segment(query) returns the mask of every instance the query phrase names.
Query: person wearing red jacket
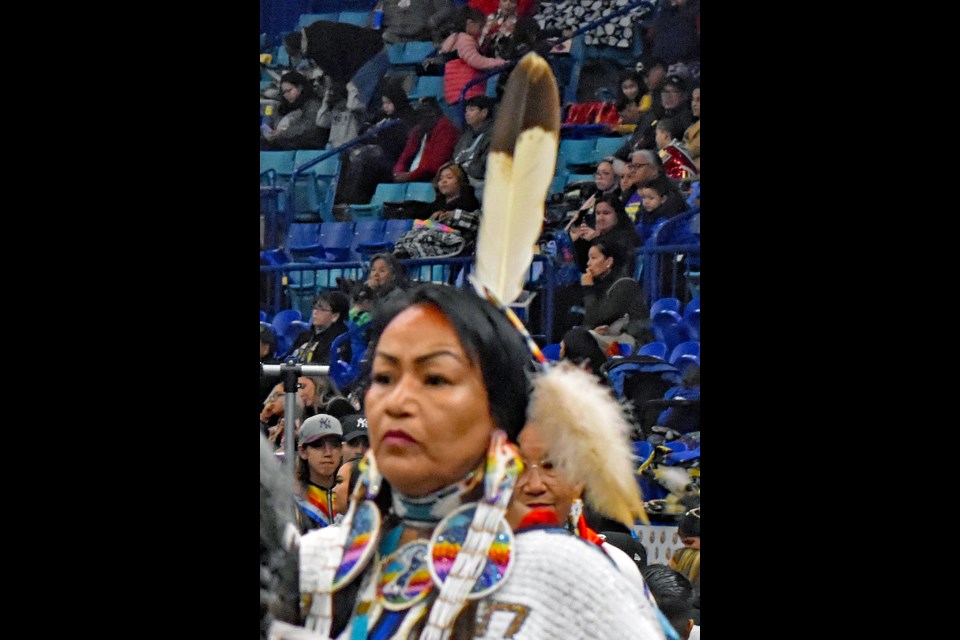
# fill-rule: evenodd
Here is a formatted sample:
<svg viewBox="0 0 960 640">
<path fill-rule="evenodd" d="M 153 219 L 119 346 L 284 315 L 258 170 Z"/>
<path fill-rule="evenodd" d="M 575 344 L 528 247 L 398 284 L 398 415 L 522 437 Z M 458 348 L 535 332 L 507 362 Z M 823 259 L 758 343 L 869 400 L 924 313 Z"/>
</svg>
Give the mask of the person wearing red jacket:
<svg viewBox="0 0 960 640">
<path fill-rule="evenodd" d="M 418 123 L 408 136 L 406 145 L 393 169 L 394 182 L 415 182 L 432 180 L 441 166 L 451 159 L 455 145 L 460 133 L 456 126 L 448 119 L 444 117 L 436 98 L 428 97 L 420 100 L 415 110 L 417 115 Z"/>
</svg>

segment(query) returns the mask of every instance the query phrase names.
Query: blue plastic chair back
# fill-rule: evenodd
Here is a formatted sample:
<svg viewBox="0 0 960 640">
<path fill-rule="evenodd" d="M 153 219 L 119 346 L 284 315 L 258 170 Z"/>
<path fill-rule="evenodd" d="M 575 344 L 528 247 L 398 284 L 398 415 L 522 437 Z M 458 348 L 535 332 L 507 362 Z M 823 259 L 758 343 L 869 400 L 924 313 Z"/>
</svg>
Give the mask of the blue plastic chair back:
<svg viewBox="0 0 960 640">
<path fill-rule="evenodd" d="M 263 174 L 272 169 L 276 174 L 278 182 L 284 179 L 289 179 L 293 172 L 295 155 L 295 151 L 260 151 L 260 165 L 261 183 L 264 183 L 265 178 Z"/>
<path fill-rule="evenodd" d="M 277 340 L 277 354 L 284 355 L 289 349 L 289 343 L 287 343 L 287 335 L 289 327 L 291 323 L 302 319 L 300 311 L 296 309 L 287 309 L 279 312 L 275 315 L 271 323 Z"/>
<path fill-rule="evenodd" d="M 267 318 L 267 313 L 261 310 L 260 313 L 260 319 L 261 323 L 266 322 Z"/>
<path fill-rule="evenodd" d="M 412 100 L 430 96 L 436 97 L 440 103 L 444 103 L 443 76 L 419 76 L 415 87 L 408 97 Z"/>
<path fill-rule="evenodd" d="M 630 136 L 624 137 L 603 137 L 597 138 L 594 153 L 595 162 L 599 163 L 605 157 L 613 155 L 624 143 Z"/>
<path fill-rule="evenodd" d="M 401 202 L 404 200 L 407 187 L 405 183 L 379 183 L 370 202 L 372 204 L 378 204 L 382 205 L 385 202 Z"/>
<path fill-rule="evenodd" d="M 679 314 L 681 310 L 681 304 L 680 300 L 674 297 L 665 297 L 657 300 L 650 306 L 650 319 L 652 319 L 661 311 L 667 310 Z"/>
<path fill-rule="evenodd" d="M 643 355 L 655 357 L 665 361 L 667 354 L 667 345 L 662 342 L 652 342 L 643 345 L 637 350 L 637 355 Z"/>
<path fill-rule="evenodd" d="M 384 241 L 389 244 L 390 249 L 402 235 L 413 228 L 413 220 L 409 219 L 396 219 L 387 221 L 385 226 Z"/>
<path fill-rule="evenodd" d="M 278 350 L 283 358 L 289 354 L 292 348 L 293 344 L 298 336 L 305 331 L 310 329 L 310 324 L 301 320 L 294 320 L 289 325 L 284 333 L 282 338 L 283 348 Z M 281 340 L 278 336 L 278 348 L 280 345 Z"/>
<path fill-rule="evenodd" d="M 296 222 L 291 224 L 286 238 L 285 247 L 293 261 L 298 261 L 317 254 L 320 247 L 319 239 L 320 229 L 320 223 L 298 223 Z"/>
<path fill-rule="evenodd" d="M 402 53 L 401 64 L 417 64 L 430 55 L 437 49 L 431 41 L 411 41 L 406 43 Z"/>
<path fill-rule="evenodd" d="M 351 251 L 350 260 L 363 260 L 366 254 L 358 248 L 361 244 L 382 243 L 385 231 L 385 221 L 381 220 L 362 220 L 355 223 L 354 237 L 351 246 Z"/>
<path fill-rule="evenodd" d="M 567 185 L 578 182 L 587 182 L 594 183 L 594 174 L 576 174 L 572 173 L 567 175 L 566 182 Z"/>
<path fill-rule="evenodd" d="M 412 182 L 407 184 L 405 196 L 405 200 L 425 202 L 433 202 L 436 198 L 436 192 L 431 182 Z"/>
<path fill-rule="evenodd" d="M 670 362 L 682 372 L 688 364 L 693 364 L 700 365 L 700 343 L 697 341 L 687 341 L 676 345 L 672 351 L 670 357 Z"/>
<path fill-rule="evenodd" d="M 298 178 L 295 190 L 295 212 L 308 211 L 317 212 L 323 220 L 333 220 L 332 212 L 340 169 L 339 155 L 333 155 L 307 170 Z M 299 168 L 325 152 L 321 150 L 298 150 L 295 157 L 295 167 Z"/>
<path fill-rule="evenodd" d="M 354 234 L 354 222 L 326 222 L 321 225 L 320 231 L 319 242 L 325 252 L 327 261 L 341 262 L 349 260 L 349 256 Z"/>
<path fill-rule="evenodd" d="M 404 52 L 406 43 L 396 43 L 388 45 L 388 59 L 391 65 L 400 65 L 404 63 Z"/>
<path fill-rule="evenodd" d="M 548 360 L 553 361 L 560 361 L 560 351 L 561 343 L 552 343 L 544 346 L 541 350 L 543 354 Z"/>
<path fill-rule="evenodd" d="M 349 24 L 361 27 L 366 27 L 369 15 L 369 12 L 349 11 L 342 11 L 339 15 L 337 22 Z"/>
<path fill-rule="evenodd" d="M 594 139 L 564 139 L 560 141 L 557 164 L 558 168 L 570 165 L 585 164 L 589 164 L 593 163 L 595 143 Z"/>
<path fill-rule="evenodd" d="M 638 466 L 648 458 L 653 451 L 653 446 L 650 442 L 644 441 L 634 441 L 632 444 L 633 452 L 638 460 Z"/>
</svg>

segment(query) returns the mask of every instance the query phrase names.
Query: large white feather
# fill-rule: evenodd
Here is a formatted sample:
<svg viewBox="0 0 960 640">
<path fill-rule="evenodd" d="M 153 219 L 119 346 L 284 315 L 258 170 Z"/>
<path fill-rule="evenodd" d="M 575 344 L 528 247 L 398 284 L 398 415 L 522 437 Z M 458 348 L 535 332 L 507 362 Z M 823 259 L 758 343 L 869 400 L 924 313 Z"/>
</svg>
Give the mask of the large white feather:
<svg viewBox="0 0 960 640">
<path fill-rule="evenodd" d="M 533 248 L 542 228 L 544 204 L 554 171 L 559 145 L 559 106 L 554 78 L 547 62 L 535 54 L 528 54 L 512 73 L 495 124 L 492 147 L 487 160 L 483 202 L 483 209 L 478 236 L 475 266 L 475 280 L 489 288 L 502 303 L 509 304 L 520 296 L 533 255 Z"/>
</svg>

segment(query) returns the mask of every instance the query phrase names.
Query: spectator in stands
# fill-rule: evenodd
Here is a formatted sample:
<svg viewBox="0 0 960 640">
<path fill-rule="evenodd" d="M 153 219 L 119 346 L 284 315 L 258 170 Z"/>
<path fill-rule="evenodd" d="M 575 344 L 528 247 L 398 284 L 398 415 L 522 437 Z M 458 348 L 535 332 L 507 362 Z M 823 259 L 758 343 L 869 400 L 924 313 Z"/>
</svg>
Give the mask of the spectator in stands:
<svg viewBox="0 0 960 640">
<path fill-rule="evenodd" d="M 647 95 L 650 99 L 650 109 L 658 118 L 663 116 L 663 108 L 660 94 L 667 77 L 668 65 L 660 58 L 651 57 L 645 64 L 638 65 L 644 67 L 643 76 L 644 82 L 647 89 Z"/>
<path fill-rule="evenodd" d="M 647 88 L 639 72 L 631 69 L 622 71 L 619 80 L 616 106 L 622 124 L 636 124 L 642 114 L 650 110 L 652 103 L 652 98 L 647 92 Z"/>
<path fill-rule="evenodd" d="M 660 92 L 660 102 L 663 108 L 659 114 L 655 109 L 651 109 L 640 118 L 636 129 L 629 140 L 613 155 L 625 161 L 632 151 L 643 149 L 652 149 L 656 147 L 655 134 L 656 123 L 659 119 L 668 117 L 676 121 L 676 126 L 684 130 L 693 123 L 693 115 L 689 105 L 688 83 L 682 76 L 669 76 Z"/>
<path fill-rule="evenodd" d="M 466 128 L 454 146 L 453 161 L 463 169 L 469 182 L 478 198 L 482 197 L 482 191 L 485 178 L 486 162 L 492 137 L 492 133 L 494 118 L 494 101 L 488 97 L 482 95 L 469 98 L 465 104 L 465 116 Z"/>
<path fill-rule="evenodd" d="M 334 417 L 326 414 L 321 414 L 305 419 L 299 433 L 298 459 L 297 463 L 298 495 L 296 499 L 298 525 L 301 533 L 333 524 L 335 515 L 333 493 L 336 482 L 336 472 L 342 461 L 342 441 L 343 431 L 340 421 Z"/>
<path fill-rule="evenodd" d="M 700 0 L 663 0 L 646 33 L 649 49 L 653 55 L 662 59 L 669 65 L 677 63 L 699 63 L 700 57 Z"/>
<path fill-rule="evenodd" d="M 486 55 L 493 55 L 497 48 L 499 41 L 509 36 L 513 33 L 519 17 L 517 0 L 499 0 L 497 11 L 488 14 L 479 37 L 479 46 Z"/>
<path fill-rule="evenodd" d="M 355 413 L 341 418 L 341 424 L 344 430 L 343 441 L 343 457 L 345 461 L 364 456 L 370 445 L 367 420 L 363 414 L 359 413 Z"/>
<path fill-rule="evenodd" d="M 450 17 L 455 8 L 451 0 L 382 0 L 383 20 L 382 40 L 389 44 L 412 41 L 428 41 L 432 39 L 432 31 Z"/>
<path fill-rule="evenodd" d="M 311 327 L 300 334 L 294 342 L 292 353 L 302 363 L 318 364 L 325 365 L 330 364 L 330 347 L 335 338 L 348 330 L 345 323 L 349 312 L 349 300 L 346 295 L 338 291 L 326 291 L 316 298 L 313 306 Z M 338 358 L 350 363 L 351 356 L 349 343 L 342 345 Z"/>
<path fill-rule="evenodd" d="M 692 114 L 697 120 L 687 128 L 683 135 L 683 142 L 695 164 L 698 174 L 700 167 L 700 87 L 698 83 L 692 90 L 691 106 Z"/>
<path fill-rule="evenodd" d="M 662 167 L 658 155 L 649 150 L 640 150 L 632 153 L 630 162 L 625 165 L 623 174 L 620 180 L 620 198 L 626 212 L 632 222 L 636 223 L 642 212 L 642 197 L 638 191 L 639 185 L 662 175 Z"/>
<path fill-rule="evenodd" d="M 683 131 L 672 118 L 663 118 L 656 124 L 656 143 L 665 174 L 672 179 L 679 182 L 692 179 L 699 173 L 695 163 L 689 152 L 679 139 L 683 135 Z"/>
<path fill-rule="evenodd" d="M 691 603 L 693 596 L 693 589 L 689 580 L 681 573 L 665 565 L 649 565 L 640 570 L 644 579 L 660 610 L 677 632 L 681 640 L 688 640 L 694 625 L 693 614 Z"/>
<path fill-rule="evenodd" d="M 636 233 L 642 243 L 646 242 L 658 222 L 672 217 L 689 208 L 682 194 L 678 189 L 664 174 L 654 179 L 641 183 L 638 192 L 642 199 L 642 212 L 636 224 Z"/>
<path fill-rule="evenodd" d="M 324 21 L 318 21 L 288 35 L 284 39 L 284 44 L 292 64 L 297 65 L 303 58 L 312 61 L 328 78 L 354 87 L 360 105 L 365 109 L 369 108 L 377 86 L 390 65 L 386 48 L 379 31 L 350 24 Z"/>
<path fill-rule="evenodd" d="M 381 100 L 382 108 L 360 126 L 359 134 L 382 125 L 390 119 L 396 119 L 400 122 L 383 130 L 364 143 L 356 145 L 340 156 L 343 163 L 337 194 L 337 203 L 369 203 L 379 183 L 388 183 L 392 181 L 392 169 L 404 149 L 409 132 L 416 124 L 416 116 L 399 79 L 385 83 Z"/>
<path fill-rule="evenodd" d="M 580 188 L 580 197 L 582 202 L 568 225 L 568 229 L 582 224 L 585 219 L 595 215 L 595 208 L 597 203 L 602 196 L 608 194 L 616 194 L 619 199 L 620 191 L 619 180 L 615 170 L 614 161 L 610 158 L 605 158 L 599 162 L 594 175 L 594 184 Z"/>
<path fill-rule="evenodd" d="M 585 215 L 580 225 L 572 228 L 570 232 L 576 256 L 577 263 L 581 270 L 587 269 L 589 262 L 589 249 L 593 241 L 600 238 L 607 242 L 615 242 L 625 249 L 625 253 L 617 267 L 624 269 L 627 273 L 632 274 L 635 266 L 635 252 L 638 240 L 634 227 L 624 210 L 616 193 L 603 194 L 598 200 L 595 209 L 596 222 L 593 226 L 587 225 L 588 219 Z"/>
<path fill-rule="evenodd" d="M 363 457 L 357 456 L 349 457 L 344 454 L 342 463 L 335 473 L 335 484 L 333 492 L 334 520 L 338 523 L 349 507 L 349 498 L 360 479 L 359 464 Z"/>
<path fill-rule="evenodd" d="M 328 132 L 327 147 L 332 148 L 338 147 L 358 136 L 361 116 L 365 113 L 364 107 L 360 104 L 356 89 L 352 86 L 339 81 L 332 80 L 326 91 L 322 105 L 317 117 L 317 125 Z"/>
<path fill-rule="evenodd" d="M 406 146 L 394 166 L 393 177 L 395 182 L 410 182 L 431 180 L 442 165 L 451 159 L 459 132 L 454 124 L 443 115 L 436 98 L 426 97 L 419 101 L 415 110 L 418 118 L 418 123 L 408 136 Z"/>
<path fill-rule="evenodd" d="M 468 83 L 483 76 L 484 72 L 504 65 L 508 61 L 497 57 L 487 57 L 479 52 L 477 39 L 483 28 L 484 20 L 483 15 L 479 10 L 467 6 L 459 8 L 454 25 L 454 32 L 449 35 L 439 49 L 441 55 L 456 51 L 457 56 L 444 64 L 444 96 L 447 104 L 453 105 L 459 102 L 461 92 Z M 464 98 L 484 95 L 486 87 L 485 83 L 480 82 L 467 89 Z"/>
<path fill-rule="evenodd" d="M 321 106 L 321 100 L 315 95 L 313 84 L 301 74 L 295 71 L 290 71 L 283 74 L 280 81 L 281 101 L 276 114 L 278 119 L 271 125 L 261 128 L 260 149 L 273 150 L 316 149 L 322 148 L 323 135 L 316 123 L 317 116 Z"/>
<path fill-rule="evenodd" d="M 652 341 L 648 308 L 638 282 L 632 278 L 632 272 L 624 269 L 626 252 L 622 245 L 599 237 L 591 243 L 586 271 L 581 278 L 585 311 L 582 327 L 588 328 L 605 353 L 612 342 L 625 343 L 631 345 Z"/>
<path fill-rule="evenodd" d="M 451 227 L 464 238 L 465 242 L 461 255 L 472 253 L 476 240 L 481 212 L 481 207 L 463 169 L 459 166 L 451 162 L 441 168 L 434 182 L 437 198 L 432 205 L 433 211 L 429 218 Z"/>
<path fill-rule="evenodd" d="M 407 288 L 408 284 L 404 267 L 392 253 L 381 253 L 373 256 L 370 263 L 370 268 L 366 284 L 372 293 L 373 307 L 374 312 L 379 307 L 401 297 L 403 290 Z"/>
</svg>

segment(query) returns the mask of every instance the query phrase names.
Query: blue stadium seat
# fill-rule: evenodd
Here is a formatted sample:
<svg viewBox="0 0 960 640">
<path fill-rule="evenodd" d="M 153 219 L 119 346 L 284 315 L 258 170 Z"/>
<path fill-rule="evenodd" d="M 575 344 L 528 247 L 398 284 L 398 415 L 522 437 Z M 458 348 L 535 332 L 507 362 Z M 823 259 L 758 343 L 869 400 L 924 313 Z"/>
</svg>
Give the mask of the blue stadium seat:
<svg viewBox="0 0 960 640">
<path fill-rule="evenodd" d="M 363 220 L 355 223 L 355 228 L 353 240 L 350 249 L 351 253 L 349 259 L 352 260 L 364 260 L 367 253 L 360 248 L 364 245 L 378 244 L 383 242 L 385 230 L 385 221 L 381 220 Z"/>
<path fill-rule="evenodd" d="M 667 310 L 679 314 L 681 310 L 681 304 L 678 298 L 672 297 L 663 297 L 653 303 L 650 308 L 650 319 L 652 319 L 661 311 Z"/>
<path fill-rule="evenodd" d="M 332 211 L 340 170 L 340 161 L 338 155 L 334 155 L 307 169 L 298 179 L 295 186 L 294 213 L 309 211 L 318 213 L 322 221 L 333 221 Z M 326 152 L 321 150 L 298 150 L 295 156 L 295 167 L 299 168 Z"/>
<path fill-rule="evenodd" d="M 363 11 L 341 11 L 338 17 L 337 22 L 349 24 L 361 27 L 366 27 L 369 19 L 369 12 Z"/>
<path fill-rule="evenodd" d="M 662 342 L 653 342 L 642 345 L 637 351 L 637 355 L 651 356 L 666 361 L 667 351 L 667 345 Z"/>
<path fill-rule="evenodd" d="M 566 182 L 566 186 L 577 182 L 594 182 L 594 174 L 576 174 L 572 173 L 567 175 Z"/>
<path fill-rule="evenodd" d="M 350 249 L 353 241 L 355 222 L 326 222 L 321 225 L 319 243 L 326 255 L 326 260 L 332 262 L 340 262 L 349 260 Z"/>
<path fill-rule="evenodd" d="M 610 156 L 620 148 L 629 137 L 629 136 L 622 137 L 600 137 L 596 139 L 594 154 L 594 158 L 597 163 L 605 157 Z"/>
<path fill-rule="evenodd" d="M 408 97 L 411 101 L 425 97 L 436 97 L 442 104 L 444 92 L 443 85 L 444 78 L 441 76 L 419 76 L 416 85 Z"/>
<path fill-rule="evenodd" d="M 410 41 L 405 44 L 401 64 L 418 64 L 425 58 L 433 54 L 436 48 L 432 41 Z"/>
<path fill-rule="evenodd" d="M 277 183 L 289 178 L 292 174 L 294 169 L 295 155 L 295 151 L 260 151 L 260 170 L 261 184 L 273 184 L 273 178 Z M 264 175 L 271 171 L 274 175 Z"/>
<path fill-rule="evenodd" d="M 279 312 L 273 318 L 271 323 L 275 335 L 277 339 L 277 353 L 282 356 L 286 354 L 290 346 L 286 338 L 290 324 L 294 321 L 302 319 L 301 312 L 296 309 L 287 309 Z"/>
<path fill-rule="evenodd" d="M 672 351 L 670 357 L 670 363 L 682 372 L 690 364 L 700 365 L 700 343 L 697 341 L 688 341 L 678 344 Z"/>
<path fill-rule="evenodd" d="M 265 322 L 267 319 L 267 315 L 265 311 L 260 310 L 260 320 L 261 322 Z"/>
<path fill-rule="evenodd" d="M 317 256 L 321 248 L 319 240 L 320 228 L 320 223 L 296 222 L 291 224 L 285 242 L 285 248 L 292 261 L 303 261 L 312 256 Z"/>
<path fill-rule="evenodd" d="M 407 186 L 404 199 L 423 202 L 433 202 L 436 198 L 436 192 L 431 182 L 409 182 Z"/>
<path fill-rule="evenodd" d="M 388 59 L 391 65 L 398 65 L 403 64 L 404 58 L 404 52 L 406 43 L 397 43 L 388 45 Z"/>
<path fill-rule="evenodd" d="M 557 165 L 559 171 L 560 168 L 566 169 L 570 165 L 577 165 L 592 164 L 594 156 L 595 140 L 591 139 L 562 139 L 559 146 Z"/>
<path fill-rule="evenodd" d="M 378 184 L 369 204 L 353 204 L 349 205 L 348 210 L 352 220 L 357 221 L 363 219 L 382 219 L 383 202 L 403 202 L 407 186 L 405 183 L 382 183 Z"/>
<path fill-rule="evenodd" d="M 294 320 L 289 325 L 284 333 L 284 341 L 286 347 L 282 355 L 285 356 L 289 354 L 296 339 L 301 333 L 310 329 L 310 323 L 299 320 Z"/>
</svg>

